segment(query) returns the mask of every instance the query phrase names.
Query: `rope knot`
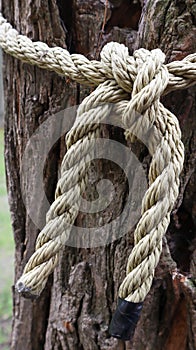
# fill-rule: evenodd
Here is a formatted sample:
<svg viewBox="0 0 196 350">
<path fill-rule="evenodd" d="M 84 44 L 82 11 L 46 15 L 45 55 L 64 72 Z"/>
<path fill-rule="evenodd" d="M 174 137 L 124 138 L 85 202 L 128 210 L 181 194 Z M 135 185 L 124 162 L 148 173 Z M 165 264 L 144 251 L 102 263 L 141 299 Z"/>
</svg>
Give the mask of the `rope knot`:
<svg viewBox="0 0 196 350">
<path fill-rule="evenodd" d="M 111 42 L 105 45 L 100 54 L 102 67 L 109 79 L 114 79 L 121 89 L 129 93 L 132 93 L 132 97 L 136 95 L 143 89 L 143 95 L 147 91 L 152 90 L 154 91 L 153 96 L 149 102 L 149 93 L 143 102 L 137 105 L 139 113 L 145 110 L 153 101 L 154 98 L 158 99 L 166 87 L 169 81 L 169 76 L 167 68 L 163 64 L 165 60 L 165 54 L 159 49 L 155 49 L 151 51 L 142 48 L 134 52 L 133 56 L 129 56 L 128 48 L 121 44 L 115 42 Z M 150 85 L 148 89 L 146 85 Z"/>
<path fill-rule="evenodd" d="M 114 42 L 110 42 L 102 49 L 101 56 L 101 62 L 102 68 L 109 79 L 114 80 L 119 88 L 132 95 L 124 111 L 123 118 L 124 127 L 127 129 L 126 136 L 128 138 L 133 142 L 135 141 L 135 136 L 138 137 L 143 133 L 148 131 L 155 121 L 156 115 L 152 110 L 157 108 L 157 104 L 161 96 L 164 92 L 169 82 L 169 73 L 167 68 L 164 64 L 165 60 L 165 54 L 159 49 L 155 49 L 151 51 L 142 48 L 134 52 L 133 56 L 129 56 L 128 48 L 121 44 Z"/>
</svg>

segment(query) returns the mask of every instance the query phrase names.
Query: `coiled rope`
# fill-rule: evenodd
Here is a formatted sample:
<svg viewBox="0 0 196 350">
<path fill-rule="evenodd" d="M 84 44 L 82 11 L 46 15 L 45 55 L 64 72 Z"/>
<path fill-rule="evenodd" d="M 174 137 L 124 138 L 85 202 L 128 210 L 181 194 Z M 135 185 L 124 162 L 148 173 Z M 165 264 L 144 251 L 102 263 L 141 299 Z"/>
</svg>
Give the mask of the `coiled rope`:
<svg viewBox="0 0 196 350">
<path fill-rule="evenodd" d="M 61 175 L 57 184 L 55 200 L 48 212 L 45 226 L 38 236 L 34 253 L 26 264 L 23 274 L 15 286 L 22 294 L 39 295 L 45 286 L 48 276 L 54 269 L 58 261 L 59 250 L 65 245 L 70 233 L 71 228 L 78 214 L 80 203 L 80 194 L 84 191 L 88 179 L 86 166 L 88 162 L 90 149 L 93 149 L 93 142 L 99 134 L 99 124 L 103 122 L 111 107 L 108 103 L 114 103 L 114 110 L 122 120 L 125 130 L 126 138 L 134 142 L 134 135 L 138 136 L 145 130 L 150 131 L 153 125 L 153 133 L 149 138 L 149 150 L 152 157 L 149 173 L 149 187 L 143 199 L 141 217 L 137 225 L 134 235 L 134 247 L 128 259 L 127 274 L 119 289 L 119 297 L 135 303 L 142 302 L 145 298 L 151 287 L 155 269 L 159 261 L 162 248 L 162 239 L 167 229 L 170 219 L 170 214 L 178 195 L 180 173 L 183 167 L 184 149 L 181 139 L 181 133 L 177 118 L 160 103 L 160 97 L 170 91 L 192 86 L 196 81 L 196 54 L 191 54 L 181 61 L 177 61 L 164 65 L 165 55 L 158 49 L 150 51 L 143 49 L 136 50 L 131 58 L 125 45 L 112 42 L 108 44 L 102 49 L 100 61 L 90 61 L 84 56 L 77 54 L 70 55 L 68 51 L 59 47 L 50 48 L 43 42 L 33 42 L 25 36 L 19 34 L 0 14 L 0 46 L 9 54 L 23 61 L 45 69 L 49 69 L 83 84 L 97 87 L 82 103 L 78 109 L 75 123 L 66 138 L 67 152 L 64 157 L 61 167 Z M 135 112 L 143 116 L 138 118 Z"/>
</svg>

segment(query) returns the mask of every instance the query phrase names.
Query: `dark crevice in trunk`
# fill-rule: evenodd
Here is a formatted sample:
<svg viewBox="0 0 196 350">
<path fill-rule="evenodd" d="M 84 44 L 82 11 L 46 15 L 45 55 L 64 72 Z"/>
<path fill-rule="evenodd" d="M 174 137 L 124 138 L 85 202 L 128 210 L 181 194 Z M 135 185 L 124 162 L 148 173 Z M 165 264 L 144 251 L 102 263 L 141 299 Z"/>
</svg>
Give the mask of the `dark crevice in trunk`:
<svg viewBox="0 0 196 350">
<path fill-rule="evenodd" d="M 169 237 L 168 241 L 173 259 L 176 261 L 177 265 L 181 272 L 185 273 L 189 271 L 191 258 L 191 251 L 193 251 L 193 245 L 196 229 L 192 218 L 190 214 L 186 210 L 182 204 L 177 213 L 171 219 L 171 223 L 169 229 Z"/>
<path fill-rule="evenodd" d="M 66 43 L 68 51 L 71 53 L 75 52 L 75 48 L 73 38 L 73 0 L 65 0 L 67 1 L 61 0 L 57 0 L 57 5 L 59 9 L 60 18 L 61 20 L 61 24 L 63 28 L 66 33 Z"/>
<path fill-rule="evenodd" d="M 177 0 L 176 3 L 177 3 L 178 11 L 179 11 L 178 16 L 181 16 L 183 14 L 187 7 L 186 6 L 188 5 L 185 4 L 185 0 Z"/>
<path fill-rule="evenodd" d="M 133 0 L 124 0 L 120 2 L 119 6 L 115 7 L 111 9 L 111 16 L 105 26 L 105 32 L 106 34 L 110 32 L 110 30 L 114 27 L 124 28 L 128 28 L 136 30 L 138 30 L 138 25 L 141 15 L 142 9 L 141 5 L 139 1 L 135 3 Z"/>
<path fill-rule="evenodd" d="M 52 147 L 48 154 L 45 164 L 43 173 L 44 175 L 44 189 L 48 200 L 50 204 L 52 204 L 54 200 L 55 196 L 55 192 L 56 186 L 58 179 L 58 170 L 56 161 L 57 157 L 60 153 L 60 138 Z"/>
<path fill-rule="evenodd" d="M 77 83 L 76 88 L 76 102 L 78 106 L 81 102 L 80 99 L 80 85 L 81 84 Z"/>
</svg>

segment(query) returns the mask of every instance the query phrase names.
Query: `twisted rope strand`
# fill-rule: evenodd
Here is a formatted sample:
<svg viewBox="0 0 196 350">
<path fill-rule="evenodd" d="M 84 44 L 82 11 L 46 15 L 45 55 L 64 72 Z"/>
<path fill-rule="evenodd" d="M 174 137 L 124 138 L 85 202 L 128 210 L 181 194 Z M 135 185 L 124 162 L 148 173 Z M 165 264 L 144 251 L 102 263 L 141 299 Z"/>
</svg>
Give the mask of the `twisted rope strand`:
<svg viewBox="0 0 196 350">
<path fill-rule="evenodd" d="M 183 146 L 180 140 L 181 135 L 177 119 L 166 110 L 159 101 L 160 97 L 168 83 L 169 78 L 168 73 L 162 65 L 164 61 L 164 55 L 158 50 L 154 50 L 149 54 L 143 49 L 135 52 L 134 55 L 138 69 L 138 74 L 133 86 L 132 97 L 123 116 L 124 123 L 129 129 L 126 135 L 133 141 L 133 132 L 137 134 L 137 130 L 148 128 L 154 124 L 155 134 L 159 136 L 156 141 L 151 143 L 151 136 L 148 145 L 152 153 L 152 160 L 149 172 L 149 188 L 144 197 L 142 205 L 142 216 L 136 228 L 134 235 L 134 247 L 128 260 L 127 269 L 127 275 L 120 287 L 119 292 L 120 297 L 135 303 L 143 301 L 151 286 L 155 269 L 158 263 L 162 249 L 162 238 L 168 227 L 170 218 L 170 214 L 178 195 L 179 177 L 183 164 Z M 142 118 L 133 118 L 133 109 L 141 112 Z M 161 133 L 157 127 L 164 118 L 164 128 Z M 152 81 L 154 87 L 151 89 Z"/>
<path fill-rule="evenodd" d="M 47 214 L 47 224 L 38 236 L 36 243 L 36 250 L 29 260 L 21 277 L 17 284 L 17 288 L 23 292 L 35 295 L 39 295 L 44 287 L 52 268 L 54 269 L 56 265 L 56 260 L 54 260 L 55 266 L 52 267 L 52 257 L 58 254 L 61 249 L 65 244 L 69 237 L 70 232 L 78 213 L 81 195 L 84 191 L 88 180 L 86 173 L 88 169 L 88 165 L 87 161 L 91 150 L 93 146 L 95 138 L 99 135 L 99 126 L 94 131 L 94 123 L 99 124 L 109 112 L 111 106 L 107 104 L 97 106 L 98 102 L 103 102 L 104 92 L 106 90 L 106 81 L 101 85 L 89 96 L 83 101 L 78 110 L 76 120 L 72 128 L 66 138 L 66 143 L 68 150 L 64 157 L 61 168 L 61 177 L 57 184 L 56 197 Z M 78 125 L 83 114 L 89 120 L 89 124 L 83 124 L 83 131 L 80 131 L 79 135 L 75 134 L 75 125 Z M 75 147 L 77 152 L 77 162 L 83 163 L 84 167 L 82 179 L 80 181 L 80 167 L 76 167 L 75 158 Z M 37 274 L 37 278 L 31 278 L 30 271 L 36 277 L 38 266 L 44 268 L 45 280 Z M 55 235 L 50 226 L 54 226 L 54 222 L 57 218 L 55 230 Z M 63 176 L 66 172 L 71 172 L 71 177 Z M 71 180 L 73 175 L 78 181 L 76 184 Z M 111 99 L 114 99 L 113 91 L 110 89 Z M 47 260 L 50 259 L 48 269 L 47 268 Z M 92 125 L 92 116 L 94 116 L 94 120 Z M 107 82 L 109 87 L 111 82 Z M 96 90 L 100 91 L 99 95 Z M 122 96 L 121 90 L 119 95 Z M 117 100 L 120 98 L 117 95 Z M 77 141 L 80 141 L 79 145 Z"/>
<path fill-rule="evenodd" d="M 76 54 L 70 55 L 68 51 L 59 47 L 49 48 L 46 44 L 39 42 L 33 42 L 26 37 L 18 34 L 0 14 L 0 46 L 8 53 L 21 60 L 38 66 L 45 69 L 49 69 L 76 81 L 91 86 L 99 86 L 82 103 L 78 109 L 75 123 L 66 137 L 67 152 L 62 162 L 60 179 L 57 184 L 55 199 L 47 214 L 45 226 L 38 236 L 34 253 L 26 265 L 23 273 L 16 286 L 20 292 L 32 295 L 39 295 L 45 286 L 48 276 L 54 269 L 58 261 L 59 252 L 69 238 L 70 232 L 79 211 L 81 199 L 81 194 L 85 189 L 88 180 L 87 171 L 93 155 L 95 139 L 99 136 L 100 125 L 113 108 L 125 129 L 125 136 L 133 143 L 137 137 L 147 145 L 152 158 L 149 173 L 149 187 L 143 199 L 141 217 L 137 225 L 134 235 L 134 247 L 128 259 L 127 274 L 119 289 L 119 296 L 133 302 L 139 302 L 143 301 L 151 286 L 155 269 L 158 263 L 162 249 L 162 239 L 170 222 L 170 214 L 178 195 L 179 179 L 183 164 L 184 156 L 184 147 L 181 141 L 181 134 L 177 118 L 160 103 L 160 97 L 170 91 L 187 87 L 196 83 L 196 54 L 192 54 L 179 62 L 174 62 L 164 65 L 165 55 L 158 49 L 150 51 L 143 49 L 136 50 L 133 57 L 129 56 L 128 50 L 124 45 L 116 43 L 108 43 L 101 52 L 101 61 L 89 61 L 86 57 Z"/>
<path fill-rule="evenodd" d="M 127 270 L 127 275 L 120 287 L 119 292 L 120 297 L 125 298 L 129 301 L 136 302 L 140 302 L 144 300 L 146 295 L 150 289 L 155 269 L 158 263 L 162 249 L 162 238 L 166 231 L 170 221 L 170 214 L 178 195 L 179 181 L 179 176 L 182 169 L 184 157 L 184 148 L 180 138 L 180 132 L 178 122 L 176 118 L 160 104 L 160 113 L 157 119 L 164 117 L 166 129 L 164 134 L 160 135 L 160 144 L 154 149 L 154 153 L 149 173 L 149 178 L 150 186 L 144 197 L 142 205 L 142 216 L 138 224 L 134 233 L 134 237 L 135 245 L 128 259 Z M 162 152 L 163 156 L 159 156 Z"/>
</svg>

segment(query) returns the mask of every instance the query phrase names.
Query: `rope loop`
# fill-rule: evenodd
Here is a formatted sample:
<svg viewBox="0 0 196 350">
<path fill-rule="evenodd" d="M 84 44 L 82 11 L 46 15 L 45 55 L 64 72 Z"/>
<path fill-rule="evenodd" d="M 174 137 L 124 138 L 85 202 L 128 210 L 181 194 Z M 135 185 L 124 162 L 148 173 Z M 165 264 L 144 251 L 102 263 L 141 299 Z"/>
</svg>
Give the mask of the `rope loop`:
<svg viewBox="0 0 196 350">
<path fill-rule="evenodd" d="M 184 147 L 181 140 L 181 133 L 177 118 L 161 104 L 160 97 L 170 91 L 191 86 L 196 83 L 196 54 L 190 55 L 180 62 L 172 62 L 165 65 L 165 54 L 159 49 L 149 51 L 143 48 L 135 51 L 133 57 L 129 56 L 128 48 L 121 44 L 111 42 L 102 49 L 100 61 L 89 61 L 86 57 L 76 54 L 71 54 L 66 50 L 59 47 L 51 48 L 41 42 L 33 42 L 25 36 L 19 34 L 0 14 L 0 46 L 8 53 L 21 60 L 45 69 L 49 69 L 83 84 L 96 87 L 94 91 L 84 100 L 78 109 L 75 123 L 66 137 L 67 152 L 64 157 L 61 167 L 61 174 L 56 189 L 55 200 L 48 211 L 46 219 L 46 225 L 37 237 L 35 252 L 26 264 L 23 274 L 16 285 L 17 290 L 25 295 L 35 296 L 39 295 L 45 286 L 48 277 L 53 271 L 58 262 L 59 253 L 66 243 L 79 210 L 81 193 L 85 191 L 88 180 L 87 173 L 90 156 L 93 151 L 94 140 L 99 136 L 100 129 L 99 125 L 103 122 L 112 107 L 124 127 L 126 138 L 132 142 L 137 138 L 147 142 L 152 159 L 149 171 L 149 187 L 143 199 L 141 217 L 136 227 L 134 235 L 134 247 L 128 259 L 127 274 L 119 289 L 119 297 L 134 303 L 141 303 L 145 298 L 151 287 L 155 269 L 158 263 L 162 249 L 162 240 L 169 224 L 171 211 L 177 198 L 179 189 L 179 179 L 184 159 Z"/>
</svg>

